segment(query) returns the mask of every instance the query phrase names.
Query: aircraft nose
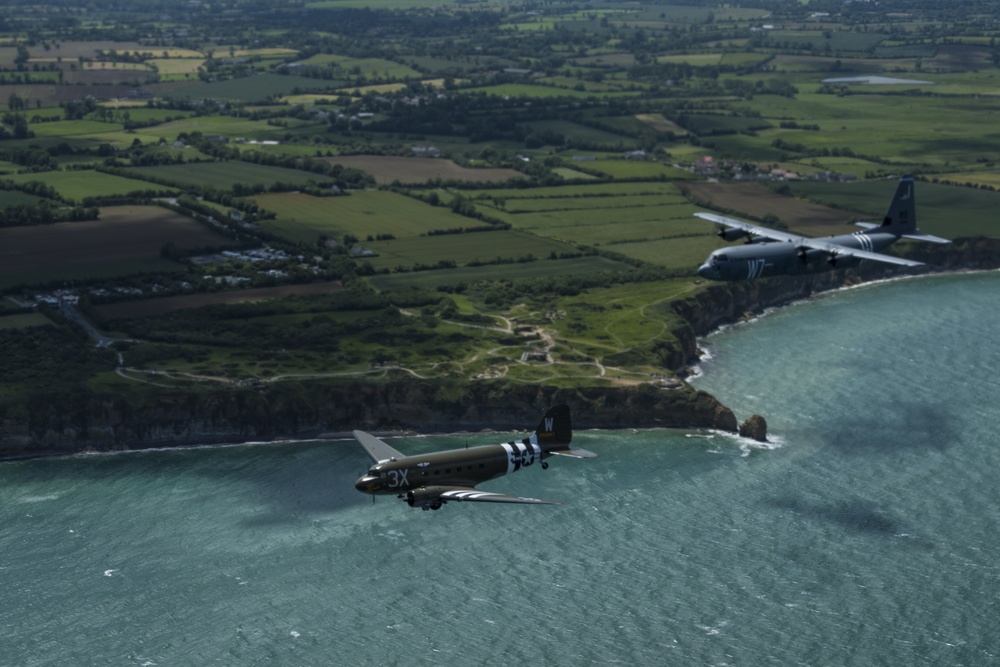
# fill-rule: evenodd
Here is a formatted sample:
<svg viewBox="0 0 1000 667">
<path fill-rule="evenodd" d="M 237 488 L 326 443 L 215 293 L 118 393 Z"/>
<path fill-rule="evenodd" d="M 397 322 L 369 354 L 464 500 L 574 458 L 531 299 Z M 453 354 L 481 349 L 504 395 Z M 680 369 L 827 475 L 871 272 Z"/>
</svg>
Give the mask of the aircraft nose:
<svg viewBox="0 0 1000 667">
<path fill-rule="evenodd" d="M 377 476 L 365 475 L 358 479 L 355 484 L 356 489 L 364 493 L 373 493 L 380 488 L 380 481 Z"/>
<path fill-rule="evenodd" d="M 706 262 L 698 268 L 697 273 L 700 276 L 707 279 L 718 279 L 719 275 L 719 270 L 708 262 Z"/>
</svg>

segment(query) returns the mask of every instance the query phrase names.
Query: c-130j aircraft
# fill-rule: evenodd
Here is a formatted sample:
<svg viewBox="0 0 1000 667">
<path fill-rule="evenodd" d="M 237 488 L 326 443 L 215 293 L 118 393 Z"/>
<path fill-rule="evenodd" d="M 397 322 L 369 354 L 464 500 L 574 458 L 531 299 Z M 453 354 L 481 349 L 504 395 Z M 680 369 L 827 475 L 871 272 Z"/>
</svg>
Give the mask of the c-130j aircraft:
<svg viewBox="0 0 1000 667">
<path fill-rule="evenodd" d="M 901 238 L 905 238 L 938 243 L 951 243 L 948 239 L 922 233 L 916 226 L 914 179 L 910 176 L 904 176 L 899 181 L 896 192 L 881 224 L 858 222 L 864 231 L 821 239 L 805 237 L 757 226 L 713 213 L 699 212 L 694 216 L 723 225 L 716 233 L 727 242 L 747 237 L 744 246 L 715 250 L 698 269 L 698 275 L 708 279 L 729 281 L 753 279 L 778 275 L 794 275 L 819 272 L 854 265 L 865 259 L 904 266 L 917 266 L 923 263 L 878 252 Z"/>
<path fill-rule="evenodd" d="M 572 432 L 569 406 L 557 405 L 548 410 L 532 435 L 520 441 L 410 456 L 403 455 L 380 439 L 362 431 L 353 431 L 354 436 L 374 462 L 366 474 L 357 480 L 355 488 L 364 493 L 397 495 L 413 507 L 436 510 L 448 501 L 538 504 L 559 504 L 553 501 L 482 491 L 475 488 L 477 484 L 517 471 L 540 460 L 542 469 L 549 467 L 545 459 L 554 454 L 576 458 L 594 458 L 596 454 L 580 448 L 570 447 Z"/>
</svg>

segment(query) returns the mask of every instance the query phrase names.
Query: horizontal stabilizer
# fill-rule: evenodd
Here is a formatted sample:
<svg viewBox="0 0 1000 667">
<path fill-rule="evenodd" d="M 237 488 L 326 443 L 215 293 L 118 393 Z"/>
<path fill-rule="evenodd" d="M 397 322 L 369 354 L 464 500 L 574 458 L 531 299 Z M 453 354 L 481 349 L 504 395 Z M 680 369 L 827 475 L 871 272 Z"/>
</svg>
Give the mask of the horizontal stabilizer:
<svg viewBox="0 0 1000 667">
<path fill-rule="evenodd" d="M 398 460 L 406 457 L 380 439 L 372 435 L 362 431 L 354 430 L 353 435 L 362 446 L 370 458 L 376 463 L 392 460 Z"/>
<path fill-rule="evenodd" d="M 903 238 L 941 244 L 952 243 L 949 239 L 944 238 L 917 232 L 919 233 L 908 234 L 904 234 Z"/>
<path fill-rule="evenodd" d="M 561 449 L 549 450 L 549 453 L 557 455 L 575 458 L 596 458 L 596 453 L 581 448 L 573 447 L 566 447 L 568 448 Z"/>
</svg>

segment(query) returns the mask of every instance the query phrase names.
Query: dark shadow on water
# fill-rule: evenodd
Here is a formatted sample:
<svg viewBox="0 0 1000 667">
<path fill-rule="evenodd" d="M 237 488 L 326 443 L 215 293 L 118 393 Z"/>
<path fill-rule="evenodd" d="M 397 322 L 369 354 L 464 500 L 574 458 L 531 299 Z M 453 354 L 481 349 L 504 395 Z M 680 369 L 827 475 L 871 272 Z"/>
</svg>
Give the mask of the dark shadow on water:
<svg viewBox="0 0 1000 667">
<path fill-rule="evenodd" d="M 960 432 L 955 419 L 948 411 L 939 405 L 894 400 L 875 406 L 868 412 L 862 411 L 840 416 L 821 427 L 823 440 L 845 454 L 869 454 L 873 452 L 888 452 L 913 449 L 944 450 L 959 439 Z"/>
<path fill-rule="evenodd" d="M 857 533 L 890 536 L 895 536 L 906 532 L 902 523 L 888 515 L 873 503 L 858 499 L 841 501 L 828 504 L 810 503 L 791 496 L 780 496 L 763 500 L 766 505 L 775 509 L 793 512 L 806 518 L 836 524 Z"/>
</svg>

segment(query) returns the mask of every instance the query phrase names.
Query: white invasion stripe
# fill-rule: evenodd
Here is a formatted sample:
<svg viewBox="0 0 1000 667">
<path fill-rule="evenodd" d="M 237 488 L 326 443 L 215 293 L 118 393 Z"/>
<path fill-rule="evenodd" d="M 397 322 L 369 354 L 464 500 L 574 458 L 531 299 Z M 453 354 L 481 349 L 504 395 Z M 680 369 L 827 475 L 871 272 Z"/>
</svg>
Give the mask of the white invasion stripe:
<svg viewBox="0 0 1000 667">
<path fill-rule="evenodd" d="M 476 499 L 484 497 L 501 495 L 493 493 L 471 490 L 467 491 L 449 491 L 442 494 L 442 497 L 444 497 L 456 500 Z"/>
<path fill-rule="evenodd" d="M 501 447 L 503 447 L 507 454 L 508 466 L 507 470 L 507 474 L 514 472 L 514 450 L 511 443 L 502 443 Z"/>
</svg>

